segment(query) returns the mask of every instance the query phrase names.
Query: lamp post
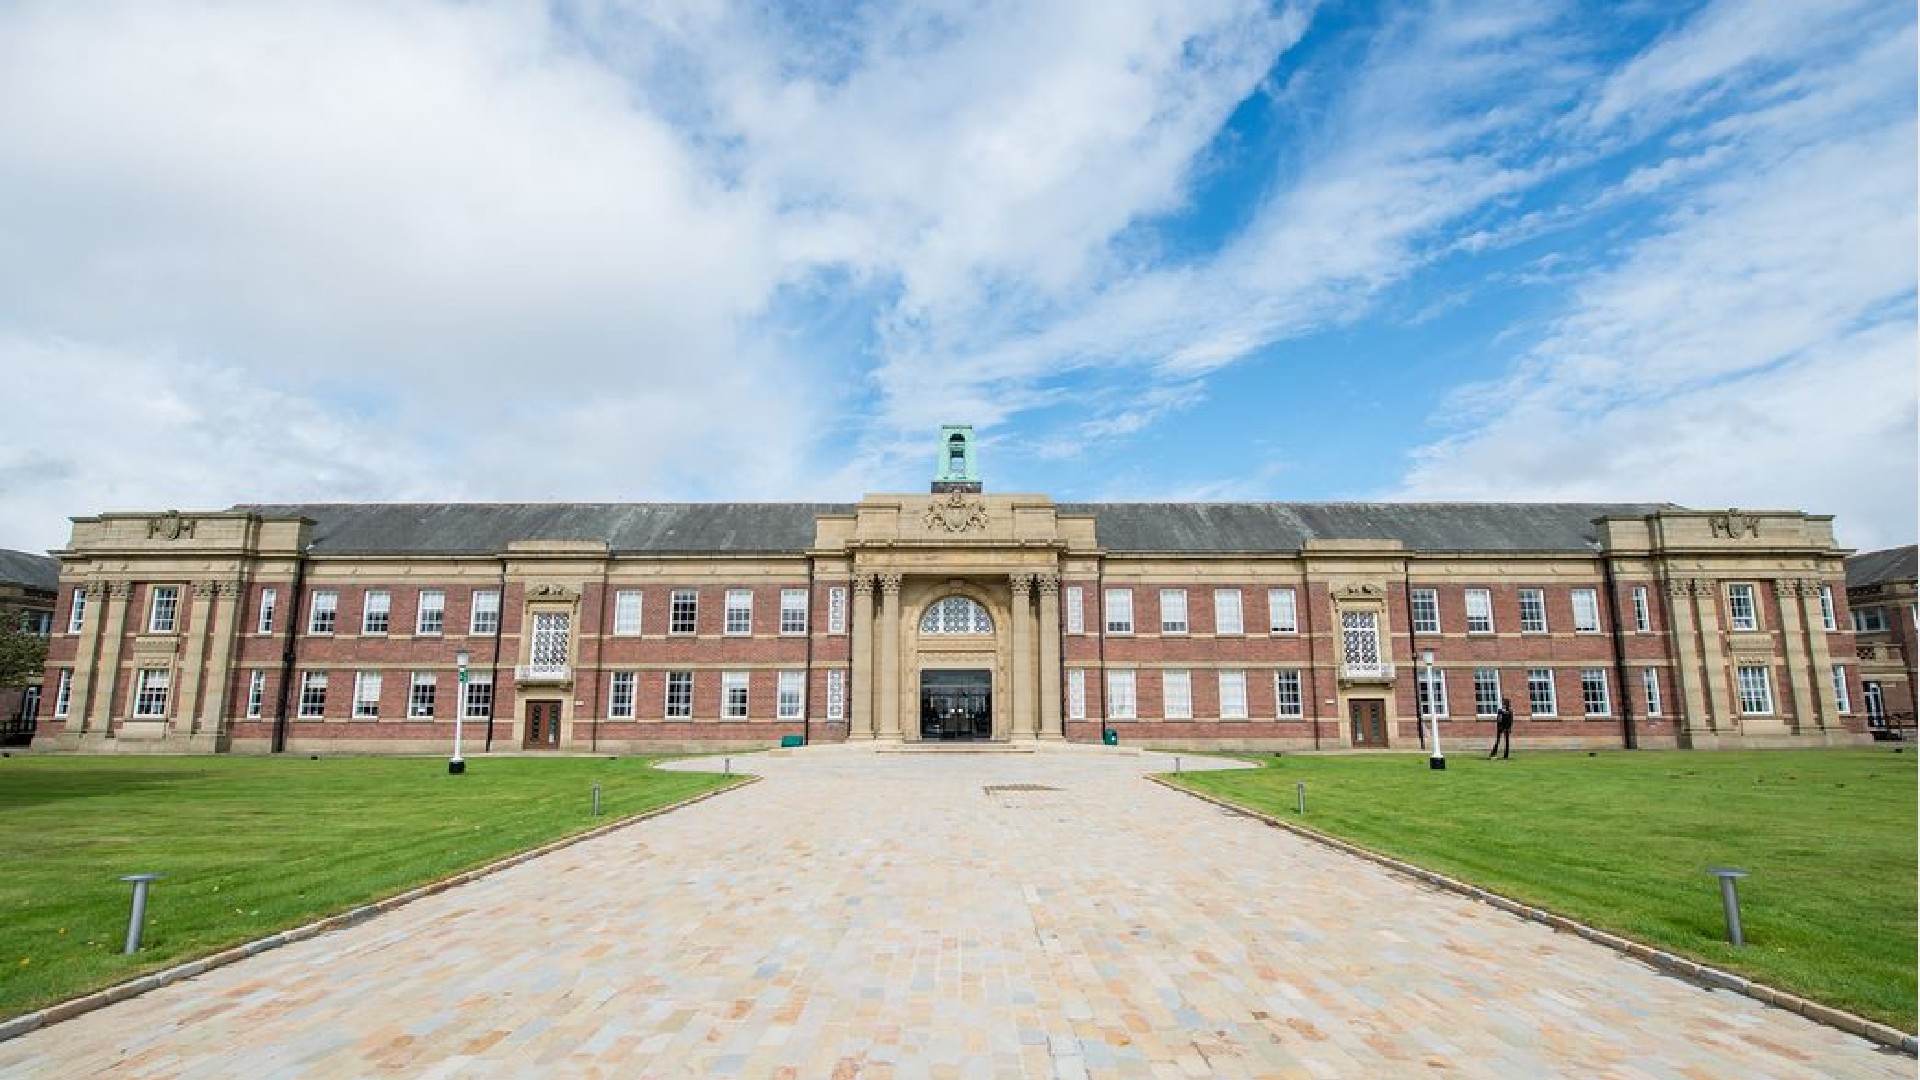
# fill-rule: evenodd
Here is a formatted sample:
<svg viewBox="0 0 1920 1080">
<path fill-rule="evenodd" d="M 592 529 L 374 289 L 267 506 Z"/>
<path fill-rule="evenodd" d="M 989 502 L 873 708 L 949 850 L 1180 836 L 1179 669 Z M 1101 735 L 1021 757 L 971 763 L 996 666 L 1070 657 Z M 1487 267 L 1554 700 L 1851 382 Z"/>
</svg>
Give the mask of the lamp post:
<svg viewBox="0 0 1920 1080">
<path fill-rule="evenodd" d="M 465 648 L 456 651 L 457 677 L 460 690 L 455 699 L 454 704 L 456 723 L 453 752 L 448 764 L 448 772 L 453 775 L 462 775 L 465 770 L 465 763 L 462 754 L 462 741 L 466 686 L 468 682 L 468 668 L 471 654 Z"/>
<path fill-rule="evenodd" d="M 1446 764 L 1441 748 L 1438 729 L 1438 703 L 1433 701 L 1436 691 L 1433 675 L 1434 653 L 1433 649 L 1422 649 L 1420 655 L 1424 671 L 1425 694 L 1415 694 L 1423 717 L 1431 716 L 1430 763 L 1431 770 L 1445 770 Z"/>
</svg>

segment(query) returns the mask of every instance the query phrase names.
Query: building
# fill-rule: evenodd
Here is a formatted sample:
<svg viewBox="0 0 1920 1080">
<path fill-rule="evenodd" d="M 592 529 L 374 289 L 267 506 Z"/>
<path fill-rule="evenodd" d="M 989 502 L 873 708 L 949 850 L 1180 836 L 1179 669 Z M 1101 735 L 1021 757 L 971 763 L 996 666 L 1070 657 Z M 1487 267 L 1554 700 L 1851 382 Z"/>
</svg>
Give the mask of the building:
<svg viewBox="0 0 1920 1080">
<path fill-rule="evenodd" d="M 0 625 L 45 638 L 49 638 L 60 566 L 59 561 L 44 555 L 0 549 Z M 0 746 L 26 745 L 34 734 L 42 687 L 37 682 L 24 687 L 0 687 Z"/>
<path fill-rule="evenodd" d="M 984 492 L 969 427 L 945 428 L 930 493 L 870 495 L 853 504 L 244 505 L 212 513 L 118 513 L 76 518 L 62 566 L 38 748 L 104 751 L 449 751 L 458 726 L 466 749 L 612 751 L 760 746 L 790 734 L 814 741 L 1099 740 L 1109 727 L 1127 744 L 1292 749 L 1423 747 L 1422 705 L 1444 746 L 1482 748 L 1501 700 L 1511 698 L 1521 747 L 1724 747 L 1845 745 L 1867 741 L 1842 562 L 1829 518 L 1797 512 L 1703 511 L 1662 504 L 1056 503 L 1043 495 Z"/>
<path fill-rule="evenodd" d="M 1859 554 L 1846 560 L 1846 583 L 1860 673 L 1862 700 L 1860 706 L 1871 733 L 1878 739 L 1913 738 L 1915 731 L 1915 640 L 1916 622 L 1920 622 L 1920 599 L 1916 585 L 1916 546 L 1909 546 Z"/>
</svg>

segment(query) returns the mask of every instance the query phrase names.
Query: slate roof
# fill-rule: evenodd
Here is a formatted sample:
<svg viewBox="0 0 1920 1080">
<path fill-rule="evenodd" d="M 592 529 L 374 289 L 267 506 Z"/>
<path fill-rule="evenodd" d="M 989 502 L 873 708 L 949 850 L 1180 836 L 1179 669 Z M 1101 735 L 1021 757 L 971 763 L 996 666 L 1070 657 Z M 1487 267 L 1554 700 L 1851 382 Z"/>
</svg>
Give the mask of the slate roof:
<svg viewBox="0 0 1920 1080">
<path fill-rule="evenodd" d="M 1915 544 L 1902 547 L 1857 554 L 1846 559 L 1846 583 L 1848 588 L 1860 588 L 1899 582 L 1915 582 L 1920 565 Z"/>
<path fill-rule="evenodd" d="M 594 540 L 607 542 L 614 552 L 677 554 L 795 554 L 812 546 L 817 515 L 854 513 L 855 505 L 824 503 L 468 504 L 363 504 L 239 505 L 234 510 L 309 517 L 316 522 L 314 551 L 319 554 L 496 554 L 516 540 Z M 1096 503 L 1058 505 L 1060 513 L 1094 516 L 1100 546 L 1115 552 L 1217 553 L 1298 551 L 1308 539 L 1393 539 L 1415 552 L 1588 552 L 1596 535 L 1592 519 L 1610 515 L 1640 516 L 1671 508 L 1670 504 L 1362 503 Z"/>
<path fill-rule="evenodd" d="M 17 584 L 51 592 L 57 589 L 60 564 L 58 559 L 49 556 L 8 549 L 0 549 L 0 583 Z"/>
</svg>

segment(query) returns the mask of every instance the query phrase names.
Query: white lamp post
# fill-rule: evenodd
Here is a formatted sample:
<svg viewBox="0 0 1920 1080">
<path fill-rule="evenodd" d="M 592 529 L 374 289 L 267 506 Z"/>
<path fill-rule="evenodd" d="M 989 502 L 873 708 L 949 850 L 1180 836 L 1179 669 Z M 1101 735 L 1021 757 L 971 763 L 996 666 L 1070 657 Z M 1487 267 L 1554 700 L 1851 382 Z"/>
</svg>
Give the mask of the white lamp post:
<svg viewBox="0 0 1920 1080">
<path fill-rule="evenodd" d="M 1430 769 L 1443 771 L 1447 766 L 1441 748 L 1438 730 L 1438 702 L 1433 700 L 1436 690 L 1433 674 L 1434 654 L 1433 649 L 1422 649 L 1420 655 L 1424 670 L 1425 692 L 1416 694 L 1424 717 L 1431 716 Z"/>
<path fill-rule="evenodd" d="M 455 775 L 464 774 L 465 764 L 462 754 L 463 723 L 465 707 L 465 689 L 468 682 L 468 669 L 470 654 L 466 649 L 456 651 L 456 662 L 458 670 L 458 684 L 461 690 L 456 695 L 453 707 L 455 711 L 456 723 L 453 753 L 449 761 L 449 773 Z"/>
</svg>

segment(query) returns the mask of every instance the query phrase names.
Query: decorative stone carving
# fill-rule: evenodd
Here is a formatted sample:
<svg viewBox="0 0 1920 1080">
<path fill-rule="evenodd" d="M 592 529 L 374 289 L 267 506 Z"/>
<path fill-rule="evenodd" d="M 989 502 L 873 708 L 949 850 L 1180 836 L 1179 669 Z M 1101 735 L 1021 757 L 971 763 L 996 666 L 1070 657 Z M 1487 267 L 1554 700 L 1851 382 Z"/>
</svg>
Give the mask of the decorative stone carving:
<svg viewBox="0 0 1920 1080">
<path fill-rule="evenodd" d="M 1759 518 L 1755 515 L 1739 513 L 1736 508 L 1731 508 L 1727 513 L 1714 515 L 1709 518 L 1709 529 L 1716 538 L 1733 539 L 1742 536 L 1757 538 L 1759 534 Z"/>
<path fill-rule="evenodd" d="M 1342 586 L 1334 592 L 1335 599 L 1345 600 L 1384 600 L 1386 595 L 1384 587 L 1376 584 L 1366 583 L 1356 583 Z"/>
<path fill-rule="evenodd" d="M 1042 596 L 1057 595 L 1060 581 L 1058 574 L 1045 573 L 1034 576 Z"/>
<path fill-rule="evenodd" d="M 556 583 L 542 583 L 529 586 L 526 594 L 529 599 L 544 600 L 577 600 L 581 594 L 578 588 Z"/>
<path fill-rule="evenodd" d="M 193 537 L 195 522 L 191 519 L 185 518 L 176 510 L 170 510 L 165 514 L 150 518 L 147 523 L 147 539 L 160 539 L 170 541 Z"/>
<path fill-rule="evenodd" d="M 220 583 L 212 580 L 202 579 L 191 582 L 192 594 L 198 598 L 209 598 L 216 595 Z"/>
<path fill-rule="evenodd" d="M 852 582 L 854 593 L 859 596 L 870 597 L 875 587 L 873 575 L 861 574 L 853 577 Z"/>
<path fill-rule="evenodd" d="M 132 592 L 132 582 L 114 581 L 105 584 L 102 588 L 105 594 L 112 598 L 124 599 L 130 596 Z"/>
<path fill-rule="evenodd" d="M 1023 600 L 1027 599 L 1030 594 L 1035 576 L 1030 573 L 1014 573 L 1009 576 L 1013 594 L 1016 599 Z"/>
<path fill-rule="evenodd" d="M 1667 578 L 1664 583 L 1665 590 L 1668 596 L 1676 599 L 1689 596 L 1692 592 L 1690 579 L 1682 578 Z"/>
<path fill-rule="evenodd" d="M 986 529 L 989 520 L 984 500 L 968 498 L 966 492 L 956 491 L 930 505 L 923 518 L 925 526 L 929 531 L 944 530 L 949 533 L 958 533 Z"/>
<path fill-rule="evenodd" d="M 878 574 L 878 582 L 884 594 L 897 595 L 900 589 L 902 575 L 896 573 Z"/>
<path fill-rule="evenodd" d="M 215 586 L 217 596 L 245 596 L 247 586 L 244 581 L 236 579 L 217 582 Z"/>
</svg>

